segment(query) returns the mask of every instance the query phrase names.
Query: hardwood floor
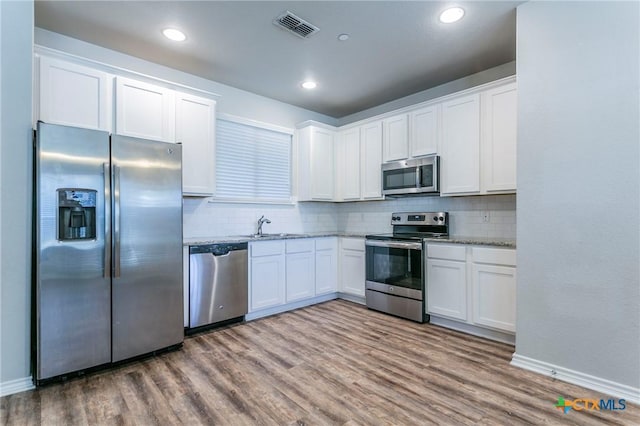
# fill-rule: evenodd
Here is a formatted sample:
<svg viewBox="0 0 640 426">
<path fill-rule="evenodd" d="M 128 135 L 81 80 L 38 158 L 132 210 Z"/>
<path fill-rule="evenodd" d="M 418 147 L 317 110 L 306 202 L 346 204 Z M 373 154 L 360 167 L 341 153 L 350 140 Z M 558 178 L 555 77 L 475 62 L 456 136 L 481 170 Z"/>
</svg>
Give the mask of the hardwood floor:
<svg viewBox="0 0 640 426">
<path fill-rule="evenodd" d="M 628 404 L 625 411 L 571 411 L 565 414 L 554 406 L 557 398 L 609 398 L 591 391 L 509 366 L 514 347 L 493 342 L 427 324 L 418 324 L 378 313 L 353 303 L 337 300 L 188 338 L 182 350 L 126 365 L 116 369 L 2 398 L 0 422 L 4 425 L 103 425 L 114 424 L 137 425 L 207 424 L 230 425 L 427 425 L 468 425 L 561 424 L 565 425 L 640 424 L 640 407 Z"/>
</svg>

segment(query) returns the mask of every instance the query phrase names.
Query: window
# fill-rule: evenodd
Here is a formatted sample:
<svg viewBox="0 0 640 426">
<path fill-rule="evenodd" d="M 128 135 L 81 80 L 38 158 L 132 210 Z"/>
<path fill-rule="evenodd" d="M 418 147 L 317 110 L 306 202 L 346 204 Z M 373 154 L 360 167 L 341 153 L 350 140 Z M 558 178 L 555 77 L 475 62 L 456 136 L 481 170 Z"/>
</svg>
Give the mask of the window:
<svg viewBox="0 0 640 426">
<path fill-rule="evenodd" d="M 232 201 L 243 201 L 281 203 L 290 203 L 292 199 L 291 192 L 291 163 L 292 133 L 286 130 L 266 125 L 260 126 L 241 119 L 218 118 L 217 122 L 216 139 L 216 198 Z"/>
</svg>

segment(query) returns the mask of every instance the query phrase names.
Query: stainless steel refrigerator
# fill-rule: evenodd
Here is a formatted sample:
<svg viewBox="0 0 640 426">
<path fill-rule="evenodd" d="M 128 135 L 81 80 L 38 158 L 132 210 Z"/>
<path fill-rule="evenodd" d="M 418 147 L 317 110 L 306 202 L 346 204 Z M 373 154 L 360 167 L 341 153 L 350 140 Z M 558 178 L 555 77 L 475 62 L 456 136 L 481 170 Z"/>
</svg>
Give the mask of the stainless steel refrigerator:
<svg viewBox="0 0 640 426">
<path fill-rule="evenodd" d="M 181 145 L 114 135 L 100 131 L 38 123 L 35 152 L 35 244 L 35 372 L 36 382 L 119 361 L 181 344 L 183 337 Z"/>
</svg>

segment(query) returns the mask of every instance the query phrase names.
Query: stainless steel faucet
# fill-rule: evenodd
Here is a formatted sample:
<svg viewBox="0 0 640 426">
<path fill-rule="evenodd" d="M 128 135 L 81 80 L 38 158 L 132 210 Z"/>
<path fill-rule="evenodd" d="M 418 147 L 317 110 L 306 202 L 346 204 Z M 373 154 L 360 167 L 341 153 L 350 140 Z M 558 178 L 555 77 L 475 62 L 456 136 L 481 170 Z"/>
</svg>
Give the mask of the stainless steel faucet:
<svg viewBox="0 0 640 426">
<path fill-rule="evenodd" d="M 272 222 L 268 219 L 264 217 L 266 216 L 262 215 L 258 221 L 257 235 L 262 235 L 263 233 L 262 228 L 264 223 L 270 224 Z"/>
</svg>

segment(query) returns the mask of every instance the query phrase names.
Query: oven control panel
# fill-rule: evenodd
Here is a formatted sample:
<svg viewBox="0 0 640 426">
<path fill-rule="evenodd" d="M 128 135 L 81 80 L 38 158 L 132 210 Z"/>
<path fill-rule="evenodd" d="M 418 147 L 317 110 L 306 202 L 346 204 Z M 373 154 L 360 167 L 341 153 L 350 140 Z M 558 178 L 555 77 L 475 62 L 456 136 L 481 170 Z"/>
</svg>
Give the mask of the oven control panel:
<svg viewBox="0 0 640 426">
<path fill-rule="evenodd" d="M 394 225 L 448 225 L 448 212 L 403 212 L 401 213 L 392 213 L 391 224 Z"/>
</svg>

